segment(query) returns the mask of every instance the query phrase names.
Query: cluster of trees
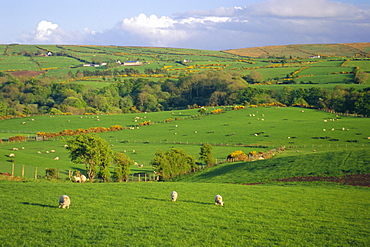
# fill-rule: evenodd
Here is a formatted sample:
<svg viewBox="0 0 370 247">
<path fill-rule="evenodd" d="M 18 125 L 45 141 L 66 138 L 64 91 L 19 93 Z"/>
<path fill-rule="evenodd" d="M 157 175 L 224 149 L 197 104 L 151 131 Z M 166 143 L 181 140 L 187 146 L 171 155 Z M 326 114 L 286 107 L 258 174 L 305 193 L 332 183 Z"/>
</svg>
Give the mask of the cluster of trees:
<svg viewBox="0 0 370 247">
<path fill-rule="evenodd" d="M 72 162 L 79 164 L 84 163 L 87 171 L 87 176 L 91 183 L 98 176 L 103 179 L 104 183 L 110 181 L 112 177 L 109 168 L 111 164 L 116 164 L 115 169 L 114 180 L 119 182 L 128 181 L 130 172 L 130 168 L 134 163 L 126 154 L 112 151 L 109 144 L 106 141 L 95 134 L 88 133 L 76 136 L 67 140 L 67 149 Z M 162 179 L 168 179 L 197 170 L 197 165 L 194 157 L 187 154 L 182 149 L 172 148 L 171 150 L 164 152 L 160 150 L 155 153 L 155 156 L 151 163 L 157 175 Z M 215 163 L 212 153 L 212 146 L 208 144 L 204 144 L 201 148 L 200 155 L 200 159 L 210 166 Z"/>
<path fill-rule="evenodd" d="M 125 154 L 112 151 L 108 143 L 103 139 L 94 134 L 82 134 L 68 140 L 67 141 L 67 149 L 72 162 L 79 164 L 80 163 L 84 163 L 87 171 L 87 176 L 90 182 L 93 182 L 94 178 L 98 176 L 102 178 L 104 182 L 110 181 L 111 175 L 109 168 L 112 163 L 116 165 L 114 179 L 119 182 L 128 181 L 130 170 L 130 166 L 135 163 Z"/>
<path fill-rule="evenodd" d="M 53 114 L 70 113 L 74 114 L 95 113 L 124 113 L 142 111 L 157 111 L 189 108 L 187 107 L 226 105 L 238 104 L 246 106 L 279 102 L 288 106 L 298 105 L 305 106 L 311 106 L 321 109 L 333 110 L 337 112 L 344 112 L 370 115 L 370 88 L 359 89 L 336 86 L 333 91 L 318 87 L 304 88 L 294 88 L 284 85 L 281 90 L 265 89 L 251 87 L 246 80 L 237 75 L 219 71 L 208 71 L 197 74 L 180 76 L 178 80 L 166 78 L 156 81 L 141 78 L 135 79 L 128 79 L 118 82 L 113 82 L 107 86 L 97 89 L 77 83 L 55 83 L 45 80 L 32 78 L 26 80 L 22 80 L 3 74 L 0 78 L 0 116 L 23 114 Z M 259 81 L 259 77 L 251 73 L 249 80 Z M 362 75 L 359 71 L 358 76 Z"/>
</svg>

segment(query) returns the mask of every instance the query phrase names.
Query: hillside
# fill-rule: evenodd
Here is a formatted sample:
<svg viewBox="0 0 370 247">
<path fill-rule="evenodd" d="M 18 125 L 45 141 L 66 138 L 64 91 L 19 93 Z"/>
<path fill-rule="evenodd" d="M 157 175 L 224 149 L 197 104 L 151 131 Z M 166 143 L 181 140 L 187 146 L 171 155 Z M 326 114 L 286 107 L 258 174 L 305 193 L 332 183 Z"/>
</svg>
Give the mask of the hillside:
<svg viewBox="0 0 370 247">
<path fill-rule="evenodd" d="M 341 44 L 317 44 L 295 45 L 270 46 L 258 47 L 246 48 L 227 50 L 223 51 L 231 54 L 243 56 L 260 58 L 275 57 L 284 57 L 305 58 L 309 58 L 313 56 L 328 57 L 370 57 L 370 43 L 343 43 Z"/>
<path fill-rule="evenodd" d="M 15 163 L 16 175 L 21 175 L 21 165 L 25 165 L 26 177 L 32 178 L 35 171 L 35 167 L 39 167 L 39 174 L 44 175 L 43 169 L 47 167 L 59 168 L 61 178 L 66 178 L 69 170 L 85 170 L 82 164 L 72 164 L 64 147 L 66 136 L 50 138 L 46 141 L 34 141 L 38 132 L 57 133 L 70 133 L 75 130 L 96 127 L 108 128 L 115 125 L 122 125 L 123 130 L 98 133 L 100 137 L 108 141 L 114 151 L 124 152 L 144 167 L 132 166 L 132 173 L 146 173 L 153 176 L 153 168 L 149 165 L 157 150 L 169 150 L 174 147 L 182 149 L 202 163 L 199 159 L 200 146 L 205 143 L 213 145 L 213 155 L 220 162 L 224 162 L 227 156 L 235 151 L 240 150 L 247 154 L 254 151 L 263 153 L 285 145 L 286 151 L 279 153 L 272 159 L 243 163 L 222 164 L 198 174 L 189 181 L 203 181 L 208 182 L 243 183 L 256 182 L 300 176 L 308 176 L 324 174 L 328 176 L 336 176 L 346 174 L 359 174 L 370 173 L 368 152 L 369 148 L 369 118 L 346 116 L 310 109 L 291 107 L 260 107 L 235 110 L 229 107 L 223 107 L 224 113 L 199 115 L 198 109 L 147 113 L 81 116 L 66 115 L 54 116 L 36 116 L 24 118 L 15 118 L 0 121 L 0 137 L 3 141 L 0 146 L 0 172 L 11 172 L 11 163 Z M 27 142 L 8 142 L 8 137 L 23 135 L 27 137 Z M 149 126 L 138 126 L 144 121 L 151 121 Z M 10 158 L 9 153 L 14 153 L 16 158 Z M 17 152 L 12 150 L 18 148 Z M 49 152 L 55 150 L 54 154 Z M 58 161 L 53 159 L 59 157 Z"/>
</svg>

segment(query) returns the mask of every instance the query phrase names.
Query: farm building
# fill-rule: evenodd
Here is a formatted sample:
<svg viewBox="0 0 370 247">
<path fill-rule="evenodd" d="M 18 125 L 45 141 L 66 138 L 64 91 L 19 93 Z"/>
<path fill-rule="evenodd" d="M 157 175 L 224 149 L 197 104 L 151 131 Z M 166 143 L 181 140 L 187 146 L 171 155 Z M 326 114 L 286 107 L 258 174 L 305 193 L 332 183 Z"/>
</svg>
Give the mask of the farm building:
<svg viewBox="0 0 370 247">
<path fill-rule="evenodd" d="M 138 66 L 142 64 L 142 62 L 136 61 L 126 61 L 122 64 L 125 66 Z"/>
</svg>

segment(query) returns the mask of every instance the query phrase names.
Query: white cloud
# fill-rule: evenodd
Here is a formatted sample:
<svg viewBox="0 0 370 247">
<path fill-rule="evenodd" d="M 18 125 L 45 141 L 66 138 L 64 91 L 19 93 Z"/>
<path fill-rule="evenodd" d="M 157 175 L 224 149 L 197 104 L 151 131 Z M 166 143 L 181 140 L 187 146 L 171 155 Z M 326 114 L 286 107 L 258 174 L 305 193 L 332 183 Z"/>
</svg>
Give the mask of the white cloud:
<svg viewBox="0 0 370 247">
<path fill-rule="evenodd" d="M 110 29 L 99 31 L 90 31 L 86 29 L 82 31 L 64 31 L 56 24 L 46 21 L 41 21 L 34 32 L 25 37 L 26 42 L 31 43 L 85 44 L 110 45 L 160 46 L 206 49 L 228 49 L 255 46 L 287 44 L 314 43 L 367 42 L 369 37 L 370 23 L 370 5 L 366 5 L 361 8 L 357 6 L 328 0 L 267 0 L 262 2 L 241 7 L 233 7 L 229 8 L 223 7 L 206 11 L 193 11 L 180 14 L 174 17 L 141 14 L 137 16 L 123 19 Z"/>
<path fill-rule="evenodd" d="M 255 4 L 248 8 L 247 9 L 252 15 L 257 16 L 262 15 L 262 16 L 290 18 L 341 18 L 339 19 L 357 18 L 360 16 L 367 15 L 370 13 L 365 11 L 353 5 L 345 4 L 338 2 L 323 0 L 268 0 L 263 2 Z"/>
<path fill-rule="evenodd" d="M 43 41 L 47 41 L 52 34 L 58 29 L 58 24 L 54 24 L 50 22 L 43 20 L 37 26 L 35 34 L 35 39 L 38 40 Z"/>
</svg>

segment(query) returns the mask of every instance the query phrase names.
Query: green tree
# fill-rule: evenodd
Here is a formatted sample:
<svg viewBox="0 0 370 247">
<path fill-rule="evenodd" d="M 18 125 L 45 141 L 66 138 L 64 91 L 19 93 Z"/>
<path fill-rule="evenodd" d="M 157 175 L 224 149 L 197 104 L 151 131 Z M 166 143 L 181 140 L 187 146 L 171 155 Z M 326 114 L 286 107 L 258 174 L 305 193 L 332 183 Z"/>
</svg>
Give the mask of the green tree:
<svg viewBox="0 0 370 247">
<path fill-rule="evenodd" d="M 262 74 L 254 70 L 252 70 L 248 78 L 250 78 L 248 79 L 254 83 L 257 83 L 262 82 Z"/>
<path fill-rule="evenodd" d="M 215 160 L 212 154 L 213 146 L 209 144 L 203 144 L 201 148 L 200 149 L 200 160 L 204 161 L 207 166 L 211 166 L 215 164 Z"/>
<path fill-rule="evenodd" d="M 108 168 L 111 161 L 113 152 L 110 148 L 108 143 L 103 139 L 99 137 L 95 134 L 81 134 L 71 139 L 67 140 L 67 149 L 72 162 L 77 163 L 84 163 L 87 170 L 87 174 L 90 182 L 93 182 L 93 180 L 99 172 L 101 174 L 104 181 L 107 181 L 109 173 Z"/>
<path fill-rule="evenodd" d="M 161 150 L 157 151 L 154 158 L 151 163 L 154 169 L 160 177 L 164 179 L 168 179 L 182 174 L 188 173 L 195 170 L 196 164 L 194 157 L 186 154 L 183 149 L 173 148 L 165 153 Z"/>
<path fill-rule="evenodd" d="M 114 163 L 116 164 L 115 171 L 115 177 L 118 182 L 123 182 L 123 181 L 127 182 L 129 179 L 130 170 L 130 166 L 134 164 L 134 162 L 125 154 L 118 152 L 117 152 L 114 158 Z"/>
</svg>

